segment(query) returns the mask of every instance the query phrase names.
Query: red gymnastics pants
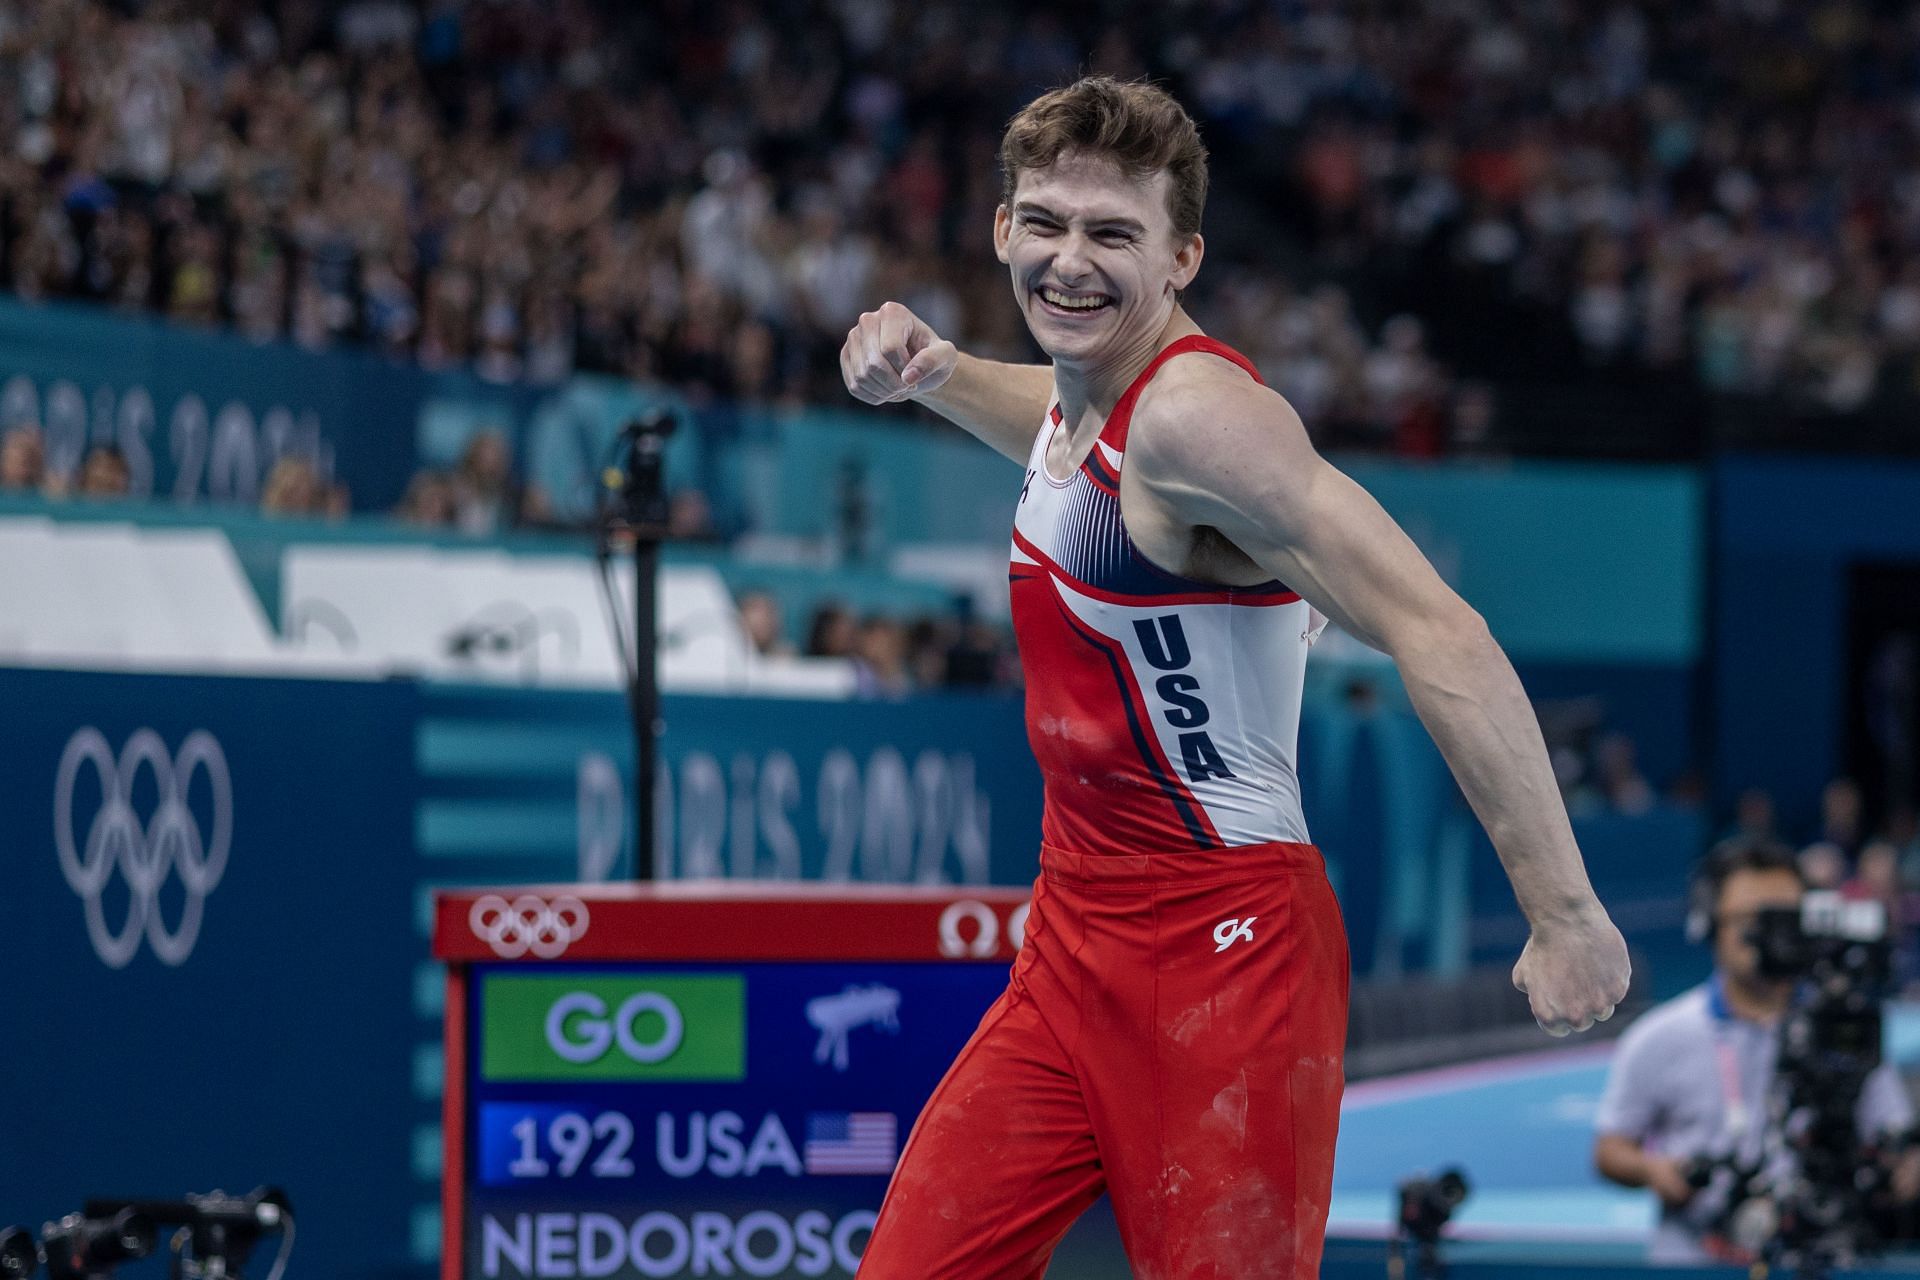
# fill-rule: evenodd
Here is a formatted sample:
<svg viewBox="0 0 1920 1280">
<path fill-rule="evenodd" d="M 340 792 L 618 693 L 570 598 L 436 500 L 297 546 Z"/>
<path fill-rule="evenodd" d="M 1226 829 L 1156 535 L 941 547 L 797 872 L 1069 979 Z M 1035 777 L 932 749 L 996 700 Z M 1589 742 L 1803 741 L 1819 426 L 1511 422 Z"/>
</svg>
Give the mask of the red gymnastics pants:
<svg viewBox="0 0 1920 1280">
<path fill-rule="evenodd" d="M 1345 931 L 1317 849 L 1307 845 L 1271 844 L 1167 855 L 1091 857 L 1044 847 L 1024 943 L 1005 993 L 991 1007 L 923 1110 L 892 1180 L 859 1272 L 860 1280 L 1029 1280 L 1040 1276 L 1069 1225 L 1105 1191 L 1109 1193 L 1136 1280 L 1316 1279 L 1328 1210 L 1341 1091 L 1349 980 Z"/>
</svg>

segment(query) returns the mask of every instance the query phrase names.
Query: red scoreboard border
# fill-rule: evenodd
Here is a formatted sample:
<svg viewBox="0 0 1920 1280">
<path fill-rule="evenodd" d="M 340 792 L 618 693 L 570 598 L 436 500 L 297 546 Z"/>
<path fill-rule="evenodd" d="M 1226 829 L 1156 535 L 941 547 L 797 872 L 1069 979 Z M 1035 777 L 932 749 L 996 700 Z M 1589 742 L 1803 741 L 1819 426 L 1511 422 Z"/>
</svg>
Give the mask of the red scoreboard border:
<svg viewBox="0 0 1920 1280">
<path fill-rule="evenodd" d="M 709 882 L 671 882 L 647 885 L 555 885 L 447 890 L 435 894 L 434 957 L 449 962 L 640 960 L 683 961 L 919 961 L 1012 959 L 1023 933 L 1028 890 L 984 887 L 919 887 Z M 505 931 L 482 926 L 518 909 L 525 913 Z M 576 914 L 562 907 L 569 900 L 585 910 Z"/>
</svg>

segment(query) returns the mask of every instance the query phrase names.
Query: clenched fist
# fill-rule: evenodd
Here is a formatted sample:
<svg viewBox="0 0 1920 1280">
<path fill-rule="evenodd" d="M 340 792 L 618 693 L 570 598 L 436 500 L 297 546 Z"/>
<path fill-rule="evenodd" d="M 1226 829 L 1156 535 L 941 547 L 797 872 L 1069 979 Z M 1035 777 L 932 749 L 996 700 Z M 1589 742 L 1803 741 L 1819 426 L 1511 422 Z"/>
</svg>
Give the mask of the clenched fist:
<svg viewBox="0 0 1920 1280">
<path fill-rule="evenodd" d="M 906 307 L 890 300 L 873 312 L 864 312 L 849 333 L 841 353 L 842 377 L 850 393 L 864 403 L 879 404 L 903 401 L 936 389 L 951 377 L 960 355 L 954 344 L 941 338 Z"/>
<path fill-rule="evenodd" d="M 1515 987 L 1528 995 L 1533 1014 L 1542 1028 L 1556 1037 L 1587 1029 L 1609 1018 L 1627 993 L 1631 970 L 1624 939 L 1596 900 L 1589 910 L 1533 931 L 1511 976 Z"/>
</svg>

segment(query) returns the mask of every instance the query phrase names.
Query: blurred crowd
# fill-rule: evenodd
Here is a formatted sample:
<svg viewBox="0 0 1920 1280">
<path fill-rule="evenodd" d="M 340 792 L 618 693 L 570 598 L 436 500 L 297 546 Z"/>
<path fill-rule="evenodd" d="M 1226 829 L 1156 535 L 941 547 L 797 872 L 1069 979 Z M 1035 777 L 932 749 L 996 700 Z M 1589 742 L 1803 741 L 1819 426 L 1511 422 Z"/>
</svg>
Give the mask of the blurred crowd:
<svg viewBox="0 0 1920 1280">
<path fill-rule="evenodd" d="M 1878 901 L 1884 905 L 1896 936 L 1896 977 L 1903 986 L 1920 987 L 1920 813 L 1910 801 L 1893 803 L 1878 823 L 1871 822 L 1861 786 L 1849 777 L 1832 779 L 1821 792 L 1818 824 L 1812 831 L 1796 833 L 1780 829 L 1772 796 L 1763 789 L 1749 789 L 1739 796 L 1727 836 L 1780 843 L 1796 849 L 1800 870 L 1810 888 L 1839 891 L 1847 899 Z"/>
<path fill-rule="evenodd" d="M 1910 801 L 1894 800 L 1877 821 L 1872 820 L 1862 787 L 1850 777 L 1833 778 L 1821 792 L 1817 825 L 1807 830 L 1791 830 L 1780 821 L 1774 796 L 1763 788 L 1748 788 L 1737 797 L 1730 823 L 1719 837 L 1783 844 L 1795 851 L 1808 886 L 1885 900 L 1895 919 L 1920 927 L 1920 808 Z M 1574 819 L 1605 814 L 1640 817 L 1662 806 L 1693 808 L 1707 803 L 1705 780 L 1690 766 L 1671 779 L 1655 781 L 1642 767 L 1633 737 L 1615 728 L 1575 725 L 1563 707 L 1550 702 L 1539 705 L 1543 730 L 1566 808 Z"/>
<path fill-rule="evenodd" d="M 1897 918 L 1920 924 L 1920 814 L 1910 802 L 1893 804 L 1879 824 L 1870 823 L 1862 789 L 1849 777 L 1832 779 L 1821 792 L 1818 825 L 1809 832 L 1794 833 L 1780 829 L 1772 795 L 1760 788 L 1748 789 L 1738 797 L 1729 836 L 1786 843 L 1797 849 L 1801 869 L 1811 888 L 1840 889 L 1850 896 L 1883 899 Z"/>
<path fill-rule="evenodd" d="M 1737 796 L 1730 822 L 1717 834 L 1720 840 L 1768 843 L 1793 851 L 1808 888 L 1838 891 L 1844 898 L 1876 900 L 1885 906 L 1896 937 L 1896 975 L 1902 985 L 1920 992 L 1920 809 L 1910 800 L 1893 800 L 1876 820 L 1860 785 L 1850 777 L 1837 777 L 1822 788 L 1815 825 L 1796 830 L 1781 821 L 1773 794 L 1762 788 L 1748 788 Z M 1703 778 L 1690 767 L 1671 780 L 1656 781 L 1641 767 L 1633 737 L 1614 729 L 1572 734 L 1550 704 L 1540 708 L 1551 756 L 1569 814 L 1576 819 L 1608 814 L 1630 817 L 1647 815 L 1659 807 L 1700 808 L 1707 803 Z"/>
<path fill-rule="evenodd" d="M 111 443 L 90 444 L 71 474 L 49 465 L 45 433 L 36 423 L 21 423 L 0 431 L 0 496 L 32 496 L 59 500 L 108 501 L 127 499 L 134 491 L 132 468 L 123 450 Z M 260 487 L 259 508 L 264 515 L 342 520 L 350 513 L 351 499 L 347 487 L 327 477 L 310 458 L 288 454 L 273 463 Z"/>
<path fill-rule="evenodd" d="M 1312 210 L 1314 243 L 1323 254 L 1350 261 L 1398 256 L 1405 271 L 1443 258 L 1456 277 L 1476 274 L 1566 323 L 1592 362 L 1683 368 L 1710 391 L 1790 392 L 1832 410 L 1855 409 L 1886 388 L 1912 392 L 1920 333 L 1920 16 L 1909 6 L 1846 0 L 1799 5 L 1749 0 L 1690 5 L 1468 3 L 1367 7 L 1364 17 L 1339 17 L 1311 6 L 1251 20 L 1231 46 L 1202 60 L 1192 82 L 1214 118 L 1285 130 L 1300 141 L 1294 161 Z"/>
<path fill-rule="evenodd" d="M 945 613 L 923 612 L 905 620 L 877 612 L 860 615 L 843 604 L 829 600 L 816 606 L 808 619 L 803 646 L 789 640 L 784 612 L 772 593 L 748 589 L 738 599 L 741 622 L 754 651 L 763 657 L 806 657 L 847 659 L 854 667 L 857 697 L 893 699 L 913 692 L 945 688 L 1018 687 L 1022 675 L 1010 634 L 961 608 Z"/>
<path fill-rule="evenodd" d="M 1209 264 L 1192 299 L 1204 324 L 1248 352 L 1328 442 L 1428 454 L 1484 443 L 1500 397 L 1451 323 L 1447 290 L 1467 280 L 1561 327 L 1594 363 L 1678 369 L 1707 389 L 1795 392 L 1837 410 L 1910 383 L 1920 339 L 1920 16 L 1868 0 L 1579 5 L 1477 0 L 1351 5 L 1305 0 L 1016 5 L 847 0 L 619 5 L 609 0 L 0 0 L 0 283 L 21 297 L 79 297 L 318 348 L 344 342 L 501 381 L 554 380 L 577 368 L 669 381 L 700 397 L 770 402 L 835 396 L 838 341 L 861 309 L 892 296 L 982 354 L 1022 358 L 1030 348 L 987 249 L 1000 125 L 1028 95 L 1087 69 L 1163 78 L 1196 109 L 1216 158 Z"/>
</svg>

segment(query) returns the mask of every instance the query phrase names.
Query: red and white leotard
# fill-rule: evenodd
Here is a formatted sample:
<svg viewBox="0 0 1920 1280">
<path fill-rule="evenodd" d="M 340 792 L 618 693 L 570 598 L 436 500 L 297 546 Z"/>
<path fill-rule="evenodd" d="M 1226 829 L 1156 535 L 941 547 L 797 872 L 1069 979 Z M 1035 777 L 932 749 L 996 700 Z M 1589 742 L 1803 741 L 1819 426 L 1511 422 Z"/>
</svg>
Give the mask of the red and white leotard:
<svg viewBox="0 0 1920 1280">
<path fill-rule="evenodd" d="M 1056 402 L 1035 441 L 1015 519 L 1011 558 L 1011 610 L 1025 673 L 1028 734 L 1045 782 L 1043 841 L 1054 848 L 1085 854 L 1142 854 L 1281 842 L 1308 843 L 1295 761 L 1305 663 L 1316 620 L 1298 595 L 1278 581 L 1236 588 L 1181 577 L 1150 562 L 1129 537 L 1118 499 L 1130 419 L 1141 390 L 1168 359 L 1190 352 L 1211 352 L 1259 377 L 1245 357 L 1212 339 L 1192 335 L 1164 348 L 1121 396 L 1085 462 L 1063 481 L 1047 472 L 1048 445 L 1062 418 Z"/>
<path fill-rule="evenodd" d="M 1118 401 L 1087 461 L 1064 481 L 1046 474 L 1047 444 L 1061 423 L 1054 407 L 1032 453 L 1013 532 L 1011 599 L 1026 674 L 1030 741 L 1045 778 L 1044 844 L 1021 949 L 1008 981 L 916 1121 L 864 1254 L 859 1280 L 1039 1276 L 1073 1221 L 1105 1191 L 1134 1273 L 1162 1280 L 1317 1280 L 1329 1208 L 1342 1087 L 1350 968 L 1341 916 L 1319 851 L 1307 843 L 1293 758 L 1312 609 L 1279 581 L 1233 589 L 1180 577 L 1148 562 L 1128 536 L 1118 497 L 1131 415 L 1140 390 L 1167 359 L 1196 350 L 1247 363 L 1211 340 L 1189 337 L 1165 349 Z"/>
</svg>

